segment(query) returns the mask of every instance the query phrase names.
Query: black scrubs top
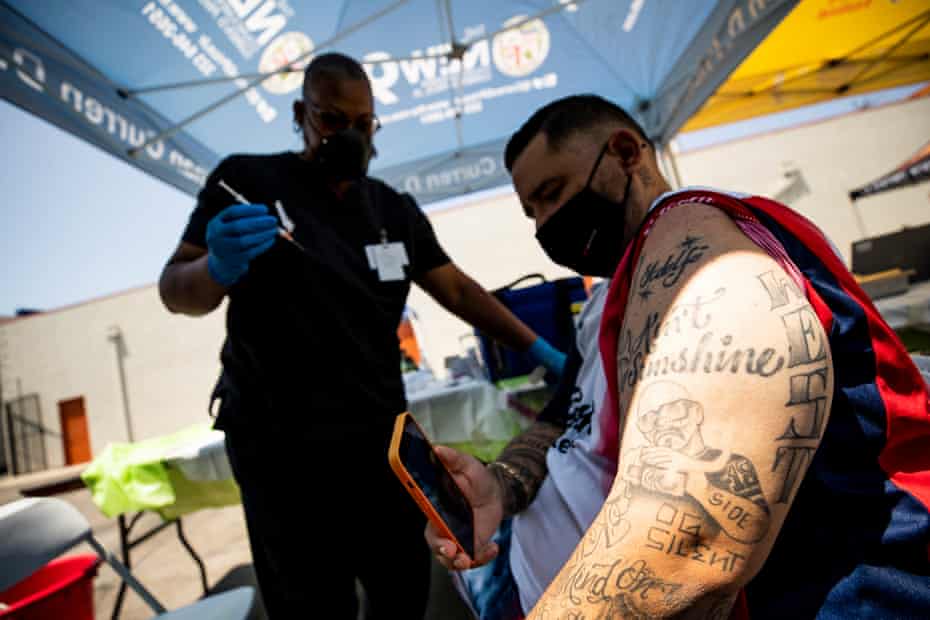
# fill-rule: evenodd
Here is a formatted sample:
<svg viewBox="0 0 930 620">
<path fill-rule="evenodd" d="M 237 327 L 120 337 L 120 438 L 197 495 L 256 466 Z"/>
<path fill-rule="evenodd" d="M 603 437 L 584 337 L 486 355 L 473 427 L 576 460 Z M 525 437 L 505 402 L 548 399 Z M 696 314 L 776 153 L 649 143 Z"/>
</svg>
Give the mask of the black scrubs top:
<svg viewBox="0 0 930 620">
<path fill-rule="evenodd" d="M 236 155 L 223 160 L 209 177 L 182 238 L 186 242 L 206 248 L 205 233 L 209 220 L 236 200 L 217 184 L 221 179 L 251 202 L 265 204 L 275 216 L 274 202 L 279 200 L 296 227 L 294 235 L 306 252 L 279 237 L 269 251 L 253 260 L 247 273 L 230 288 L 227 315 L 227 336 L 221 356 L 224 370 L 217 392 L 223 399 L 238 403 L 236 407 L 223 407 L 216 426 L 224 428 L 223 415 L 244 416 L 266 428 L 353 428 L 377 422 L 388 423 L 406 407 L 401 373 L 397 331 L 412 280 L 449 262 L 428 221 L 410 196 L 399 194 L 382 182 L 366 177 L 340 201 L 328 188 L 317 167 L 291 152 L 269 155 Z M 402 281 L 380 281 L 377 270 L 371 268 L 364 246 L 381 243 L 383 229 L 389 242 L 403 242 L 409 262 Z"/>
</svg>

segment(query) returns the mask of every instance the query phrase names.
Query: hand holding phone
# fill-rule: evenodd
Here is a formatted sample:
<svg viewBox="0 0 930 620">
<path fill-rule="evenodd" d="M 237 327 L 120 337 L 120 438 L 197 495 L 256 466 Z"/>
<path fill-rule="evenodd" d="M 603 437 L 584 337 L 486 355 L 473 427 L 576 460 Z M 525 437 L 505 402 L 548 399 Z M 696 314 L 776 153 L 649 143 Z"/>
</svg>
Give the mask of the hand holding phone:
<svg viewBox="0 0 930 620">
<path fill-rule="evenodd" d="M 469 557 L 450 543 L 432 523 L 428 523 L 424 533 L 428 545 L 436 555 L 438 561 L 449 570 L 463 570 L 478 567 L 491 561 L 501 552 L 495 537 L 504 517 L 503 498 L 499 481 L 486 465 L 473 456 L 446 446 L 436 445 L 435 451 L 460 487 L 472 506 L 474 516 L 475 546 L 474 557 Z"/>
<path fill-rule="evenodd" d="M 453 541 L 458 552 L 465 553 L 470 560 L 475 557 L 475 535 L 474 512 L 470 503 L 448 469 L 442 461 L 420 427 L 409 413 L 405 412 L 397 416 L 389 452 L 389 462 L 393 470 L 426 516 L 443 537 Z"/>
</svg>

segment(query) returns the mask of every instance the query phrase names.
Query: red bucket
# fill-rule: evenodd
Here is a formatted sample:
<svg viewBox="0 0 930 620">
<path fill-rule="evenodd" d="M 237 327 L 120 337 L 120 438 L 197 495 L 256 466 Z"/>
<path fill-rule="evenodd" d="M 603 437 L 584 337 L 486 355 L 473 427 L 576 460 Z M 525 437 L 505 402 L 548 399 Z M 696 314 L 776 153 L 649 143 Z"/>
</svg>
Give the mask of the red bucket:
<svg viewBox="0 0 930 620">
<path fill-rule="evenodd" d="M 93 579 L 97 573 L 97 567 L 100 561 L 96 555 L 84 554 L 61 558 L 54 560 L 24 580 L 0 594 L 0 609 L 0 618 L 7 620 L 46 620 L 51 619 L 74 620 L 94 620 L 93 587 Z"/>
</svg>

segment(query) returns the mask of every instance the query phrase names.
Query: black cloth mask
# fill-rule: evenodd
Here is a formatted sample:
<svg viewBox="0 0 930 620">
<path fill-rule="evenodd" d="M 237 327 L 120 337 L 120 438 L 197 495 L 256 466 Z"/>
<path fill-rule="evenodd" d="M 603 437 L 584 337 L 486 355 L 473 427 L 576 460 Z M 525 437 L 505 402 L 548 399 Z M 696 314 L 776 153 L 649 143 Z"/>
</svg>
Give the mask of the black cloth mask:
<svg viewBox="0 0 930 620">
<path fill-rule="evenodd" d="M 613 275 L 623 255 L 623 235 L 625 228 L 626 205 L 633 175 L 629 175 L 622 201 L 618 203 L 594 191 L 590 185 L 607 148 L 606 142 L 596 160 L 584 188 L 567 200 L 536 232 L 536 239 L 552 261 L 584 275 L 591 275 L 609 278 Z"/>
<path fill-rule="evenodd" d="M 315 155 L 316 160 L 327 177 L 336 181 L 355 181 L 366 175 L 369 163 L 374 153 L 370 138 L 354 127 L 350 127 L 322 138 Z"/>
</svg>

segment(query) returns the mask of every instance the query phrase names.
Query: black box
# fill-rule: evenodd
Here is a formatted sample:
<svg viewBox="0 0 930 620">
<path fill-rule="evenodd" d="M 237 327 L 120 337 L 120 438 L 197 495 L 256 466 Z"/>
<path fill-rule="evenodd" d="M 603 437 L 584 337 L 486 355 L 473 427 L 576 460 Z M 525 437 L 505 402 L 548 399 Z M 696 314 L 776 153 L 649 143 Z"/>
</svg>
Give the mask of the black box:
<svg viewBox="0 0 930 620">
<path fill-rule="evenodd" d="M 906 270 L 912 269 L 916 272 L 911 278 L 911 282 L 930 280 L 930 223 L 916 228 L 905 228 L 900 231 L 857 241 L 852 244 L 852 272 L 859 275 L 867 275 L 895 268 Z"/>
</svg>

